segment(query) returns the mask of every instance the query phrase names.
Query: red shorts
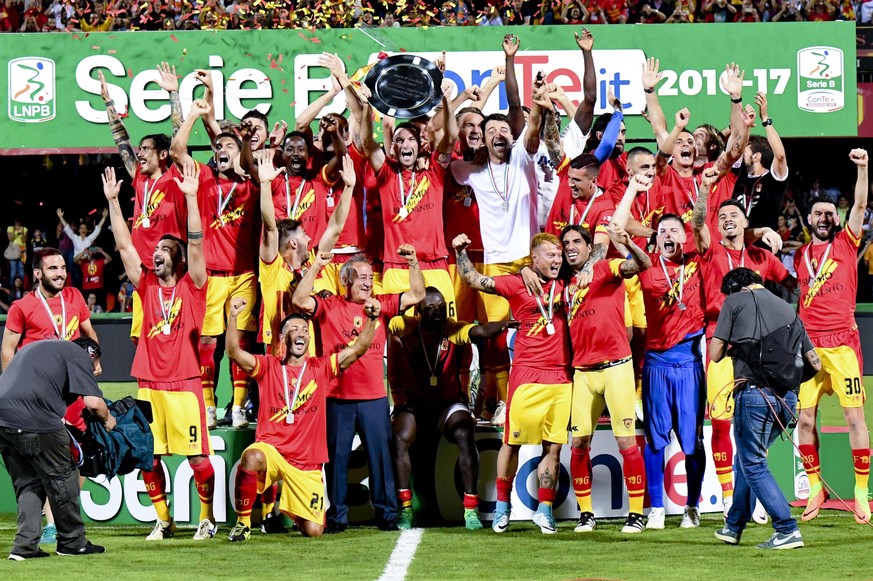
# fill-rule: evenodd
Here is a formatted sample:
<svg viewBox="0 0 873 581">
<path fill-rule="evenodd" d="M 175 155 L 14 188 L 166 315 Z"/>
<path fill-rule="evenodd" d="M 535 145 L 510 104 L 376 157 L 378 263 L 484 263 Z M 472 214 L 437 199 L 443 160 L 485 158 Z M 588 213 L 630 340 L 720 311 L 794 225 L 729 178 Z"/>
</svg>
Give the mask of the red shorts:
<svg viewBox="0 0 873 581">
<path fill-rule="evenodd" d="M 863 371 L 863 357 L 861 348 L 860 335 L 857 324 L 851 329 L 827 334 L 817 335 L 810 334 L 810 339 L 815 348 L 831 348 L 848 347 L 852 349 L 857 356 L 860 369 Z"/>
</svg>

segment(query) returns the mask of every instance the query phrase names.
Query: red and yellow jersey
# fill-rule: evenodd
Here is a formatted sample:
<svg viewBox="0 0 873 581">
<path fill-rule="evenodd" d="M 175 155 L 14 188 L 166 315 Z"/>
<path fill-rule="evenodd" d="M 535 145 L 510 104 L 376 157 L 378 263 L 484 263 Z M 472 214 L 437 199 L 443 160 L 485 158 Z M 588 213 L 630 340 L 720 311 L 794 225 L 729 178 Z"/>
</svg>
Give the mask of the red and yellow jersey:
<svg viewBox="0 0 873 581">
<path fill-rule="evenodd" d="M 748 246 L 741 250 L 732 250 L 727 248 L 720 242 L 713 241 L 710 247 L 702 257 L 701 265 L 703 270 L 706 331 L 708 337 L 712 337 L 717 323 L 718 317 L 726 297 L 721 291 L 722 280 L 727 273 L 735 268 L 743 267 L 751 269 L 761 276 L 763 280 L 782 283 L 789 275 L 788 271 L 778 259 L 770 252 L 765 249 L 755 246 Z"/>
<path fill-rule="evenodd" d="M 305 232 L 311 239 L 311 246 L 316 247 L 326 227 L 327 221 L 327 200 L 330 196 L 335 206 L 340 197 L 334 197 L 333 189 L 324 182 L 321 171 L 315 170 L 309 170 L 305 176 L 294 176 L 283 174 L 277 177 L 271 184 L 272 190 L 273 204 L 277 221 L 290 218 L 300 222 Z"/>
<path fill-rule="evenodd" d="M 645 227 L 656 230 L 660 216 L 665 213 L 665 205 L 661 192 L 660 181 L 656 178 L 654 183 L 648 191 L 638 193 L 632 202 L 630 210 L 631 217 Z M 627 182 L 616 182 L 605 194 L 616 208 L 620 203 L 628 187 Z M 632 239 L 640 248 L 646 249 L 649 241 L 646 237 L 637 236 Z M 610 251 L 615 250 L 612 245 Z"/>
<path fill-rule="evenodd" d="M 608 159 L 603 162 L 600 167 L 600 172 L 597 179 L 597 184 L 605 191 L 610 189 L 614 183 L 619 182 L 627 183 L 628 176 L 627 167 L 627 159 L 628 153 L 625 151 L 614 159 Z"/>
<path fill-rule="evenodd" d="M 857 283 L 857 254 L 861 238 L 854 234 L 847 226 L 834 236 L 833 242 L 816 244 L 809 243 L 795 252 L 794 263 L 800 288 L 799 314 L 810 336 L 852 329 L 856 324 L 854 317 L 856 303 Z"/>
<path fill-rule="evenodd" d="M 469 334 L 475 325 L 448 319 L 442 333 L 438 336 L 419 332 L 420 318 L 402 316 L 391 319 L 389 326 L 390 333 L 401 340 L 400 346 L 393 345 L 389 347 L 388 367 L 393 372 L 388 374 L 394 405 L 444 405 L 455 402 L 466 402 L 468 398 L 468 387 L 461 382 L 461 375 L 468 370 L 472 354 Z M 437 385 L 431 385 L 431 377 L 436 378 Z M 441 408 L 431 410 L 436 413 L 443 412 Z"/>
<path fill-rule="evenodd" d="M 353 232 L 357 240 L 356 242 L 345 236 L 350 231 L 353 215 L 350 211 L 345 228 L 337 244 L 338 248 L 344 246 L 356 246 L 374 259 L 381 260 L 381 255 L 384 238 L 381 210 L 378 199 L 375 176 L 366 156 L 358 150 L 353 143 L 348 149 L 348 153 L 354 165 L 357 178 L 353 194 L 355 210 L 357 215 Z M 365 224 L 364 215 L 368 218 Z"/>
<path fill-rule="evenodd" d="M 381 304 L 381 313 L 376 325 L 375 335 L 371 345 L 365 354 L 333 383 L 329 396 L 340 399 L 372 400 L 388 396 L 383 381 L 383 354 L 385 349 L 388 323 L 393 316 L 399 314 L 400 306 L 400 295 L 376 295 Z M 320 344 L 320 355 L 326 355 L 338 353 L 355 342 L 367 320 L 362 304 L 353 302 L 342 296 L 332 296 L 325 299 L 315 295 L 316 307 L 313 315 Z"/>
<path fill-rule="evenodd" d="M 200 188 L 198 194 L 198 200 L 204 234 L 204 252 L 208 270 L 216 272 L 238 274 L 254 271 L 259 246 L 260 226 L 259 195 L 259 186 L 249 180 L 237 181 L 222 178 L 215 169 L 200 163 Z"/>
<path fill-rule="evenodd" d="M 162 287 L 153 271 L 143 267 L 137 290 L 141 300 L 143 316 L 142 331 L 137 347 L 131 374 L 138 379 L 149 381 L 175 381 L 200 377 L 199 345 L 206 308 L 207 284 L 198 290 L 188 272 L 179 280 L 174 288 Z"/>
<path fill-rule="evenodd" d="M 559 171 L 560 182 L 557 193 L 547 220 L 545 231 L 559 237 L 562 230 L 568 225 L 581 225 L 591 233 L 592 237 L 597 233 L 607 234 L 607 227 L 612 218 L 615 207 L 611 199 L 603 190 L 599 190 L 589 199 L 574 199 L 567 183 L 567 171 L 566 166 Z"/>
<path fill-rule="evenodd" d="M 594 266 L 592 283 L 587 287 L 578 289 L 573 295 L 569 295 L 569 287 L 565 292 L 573 357 L 572 362 L 574 367 L 590 366 L 606 362 L 620 360 L 631 355 L 624 318 L 625 310 L 625 299 L 624 280 L 620 271 L 623 259 L 599 260 Z"/>
<path fill-rule="evenodd" d="M 259 341 L 272 347 L 271 353 L 276 354 L 280 353 L 281 339 L 279 325 L 286 316 L 292 312 L 292 303 L 291 298 L 302 275 L 295 272 L 278 254 L 270 264 L 259 259 L 259 271 L 258 280 L 261 292 L 260 332 L 258 337 Z"/>
<path fill-rule="evenodd" d="M 104 286 L 104 272 L 106 259 L 101 256 L 88 260 L 81 261 L 82 281 L 82 290 L 102 290 Z"/>
<path fill-rule="evenodd" d="M 388 262 L 403 262 L 396 250 L 403 244 L 409 243 L 415 247 L 419 259 L 431 261 L 445 258 L 448 254 L 444 239 L 443 216 L 443 188 L 445 169 L 437 162 L 439 154 L 435 153 L 431 156 L 428 170 L 412 172 L 407 170 L 401 171 L 399 163 L 393 158 L 387 157 L 376 177 L 381 205 L 384 231 L 383 261 Z"/>
<path fill-rule="evenodd" d="M 55 339 L 75 340 L 81 336 L 80 327 L 81 322 L 89 320 L 91 314 L 80 291 L 72 287 L 64 287 L 60 293 L 46 300 L 45 305 L 37 294 L 38 289 L 26 294 L 23 298 L 12 303 L 6 319 L 6 329 L 21 335 L 18 347 L 20 348 L 37 341 Z"/>
<path fill-rule="evenodd" d="M 681 177 L 672 165 L 668 165 L 665 174 L 657 179 L 664 205 L 664 213 L 671 213 L 680 216 L 685 225 L 686 235 L 686 243 L 683 249 L 687 252 L 694 250 L 695 246 L 691 222 L 694 206 L 698 198 L 701 181 L 701 174 L 705 169 L 714 166 L 714 162 L 709 162 L 695 169 L 691 177 Z M 714 184 L 707 200 L 707 213 L 705 220 L 713 240 L 720 239 L 717 223 L 718 208 L 722 202 L 733 197 L 733 192 L 738 176 L 734 172 L 729 172 Z"/>
<path fill-rule="evenodd" d="M 702 330 L 704 325 L 703 302 L 703 279 L 701 270 L 701 258 L 696 251 L 684 253 L 684 262 L 676 263 L 665 259 L 662 265 L 660 253 L 649 253 L 653 266 L 639 274 L 648 326 L 646 334 L 646 350 L 664 351 L 678 344 L 688 335 Z"/>
<path fill-rule="evenodd" d="M 544 310 L 549 314 L 551 296 L 551 324 L 554 332 L 549 333 L 549 321 L 542 314 L 536 298 L 528 295 L 521 276 L 517 274 L 494 277 L 496 294 L 508 300 L 513 318 L 521 323 L 515 335 L 513 365 L 532 369 L 556 371 L 568 369 L 571 360 L 569 347 L 567 322 L 564 301 L 564 283 L 558 279 L 543 285 L 544 289 L 545 299 L 540 299 Z"/>
<path fill-rule="evenodd" d="M 271 444 L 291 464 L 299 467 L 322 464 L 328 461 L 326 411 L 326 397 L 330 386 L 340 373 L 336 355 L 306 359 L 302 366 L 283 365 L 280 357 L 255 355 L 256 364 L 249 375 L 258 382 L 260 398 L 256 435 L 256 441 Z M 287 423 L 290 402 L 293 423 Z M 295 400 L 294 395 L 298 380 L 300 384 Z"/>
<path fill-rule="evenodd" d="M 142 262 L 151 268 L 153 255 L 161 237 L 166 233 L 187 241 L 187 203 L 183 194 L 173 179 L 182 177 L 175 165 L 171 165 L 157 180 L 151 180 L 141 173 L 138 165 L 132 183 L 135 193 L 132 230 L 131 235 L 133 244 Z"/>
</svg>

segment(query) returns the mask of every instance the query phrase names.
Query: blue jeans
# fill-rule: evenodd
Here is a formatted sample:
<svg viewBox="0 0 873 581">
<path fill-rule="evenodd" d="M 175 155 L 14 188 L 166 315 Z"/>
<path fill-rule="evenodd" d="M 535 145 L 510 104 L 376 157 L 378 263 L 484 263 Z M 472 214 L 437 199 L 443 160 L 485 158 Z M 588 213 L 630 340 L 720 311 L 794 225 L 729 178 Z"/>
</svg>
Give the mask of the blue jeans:
<svg viewBox="0 0 873 581">
<path fill-rule="evenodd" d="M 769 388 L 750 385 L 735 394 L 734 431 L 736 441 L 737 465 L 733 502 L 726 521 L 727 527 L 736 532 L 742 532 L 752 515 L 753 507 L 753 495 L 759 499 L 772 519 L 773 528 L 778 532 L 785 534 L 798 530 L 796 521 L 791 516 L 789 504 L 768 468 L 767 459 L 767 450 L 790 422 L 796 410 L 797 394 L 789 391 L 780 401 Z"/>
<path fill-rule="evenodd" d="M 14 288 L 14 281 L 17 275 L 22 279 L 22 284 L 24 281 L 24 263 L 20 260 L 9 260 L 10 273 L 9 282 L 11 288 Z"/>
</svg>

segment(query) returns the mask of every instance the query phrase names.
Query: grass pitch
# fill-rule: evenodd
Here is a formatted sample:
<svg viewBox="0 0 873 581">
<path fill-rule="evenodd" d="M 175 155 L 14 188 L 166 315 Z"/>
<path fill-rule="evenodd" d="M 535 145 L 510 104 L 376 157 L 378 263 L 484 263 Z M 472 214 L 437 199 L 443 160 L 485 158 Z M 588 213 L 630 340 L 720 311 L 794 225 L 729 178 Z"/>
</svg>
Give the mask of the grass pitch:
<svg viewBox="0 0 873 581">
<path fill-rule="evenodd" d="M 406 577 L 411 580 L 499 579 L 503 581 L 522 580 L 617 579 L 636 580 L 761 579 L 869 579 L 873 577 L 865 549 L 873 545 L 873 527 L 857 525 L 849 513 L 823 511 L 817 519 L 800 525 L 806 548 L 788 551 L 763 551 L 754 547 L 772 534 L 771 526 L 750 525 L 738 547 L 725 545 L 713 537 L 713 531 L 723 523 L 720 515 L 702 515 L 700 529 L 678 529 L 679 517 L 667 518 L 667 529 L 634 535 L 620 534 L 621 520 L 600 520 L 596 532 L 584 535 L 572 533 L 574 522 L 560 522 L 558 535 L 543 536 L 531 522 L 513 523 L 508 533 L 498 535 L 488 530 L 472 532 L 459 528 L 427 528 Z M 363 580 L 379 579 L 400 533 L 381 532 L 371 527 L 352 528 L 341 534 L 308 540 L 295 533 L 267 536 L 255 531 L 246 543 L 229 543 L 226 539 L 229 527 L 222 527 L 216 540 L 192 541 L 193 529 L 180 529 L 175 539 L 159 542 L 145 542 L 149 527 L 104 527 L 89 525 L 88 534 L 92 541 L 106 546 L 107 554 L 87 557 L 53 557 L 25 562 L 0 561 L 0 576 L 4 579 L 61 579 L 65 581 L 103 579 L 217 579 L 221 578 Z M 0 536 L 8 543 L 14 533 L 14 517 L 0 517 Z"/>
</svg>

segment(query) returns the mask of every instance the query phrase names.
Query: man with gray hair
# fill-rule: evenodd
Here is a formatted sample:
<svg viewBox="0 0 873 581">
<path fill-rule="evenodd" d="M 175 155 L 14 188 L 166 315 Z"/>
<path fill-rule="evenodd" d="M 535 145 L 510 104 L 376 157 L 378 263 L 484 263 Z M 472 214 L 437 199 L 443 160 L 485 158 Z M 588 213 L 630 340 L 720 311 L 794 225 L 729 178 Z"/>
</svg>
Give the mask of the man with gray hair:
<svg viewBox="0 0 873 581">
<path fill-rule="evenodd" d="M 404 243 L 396 251 L 408 264 L 410 290 L 401 294 L 373 295 L 373 270 L 370 261 L 362 254 L 353 255 L 341 268 L 340 281 L 346 290 L 344 295 L 325 298 L 311 295 L 317 275 L 331 260 L 330 252 L 321 252 L 294 291 L 292 301 L 295 308 L 311 316 L 320 337 L 320 356 L 338 353 L 356 341 L 365 324 L 360 309 L 368 299 L 375 298 L 381 303 L 380 320 L 370 347 L 354 366 L 333 382 L 327 401 L 327 420 L 329 463 L 325 466 L 330 507 L 327 514 L 327 533 L 341 532 L 348 526 L 347 487 L 347 473 L 355 432 L 359 432 L 368 455 L 370 495 L 378 527 L 384 530 L 397 530 L 398 504 L 394 489 L 393 465 L 390 450 L 392 436 L 387 395 L 383 378 L 383 354 L 386 343 L 386 329 L 391 318 L 421 302 L 425 296 L 425 284 L 414 246 Z"/>
</svg>

